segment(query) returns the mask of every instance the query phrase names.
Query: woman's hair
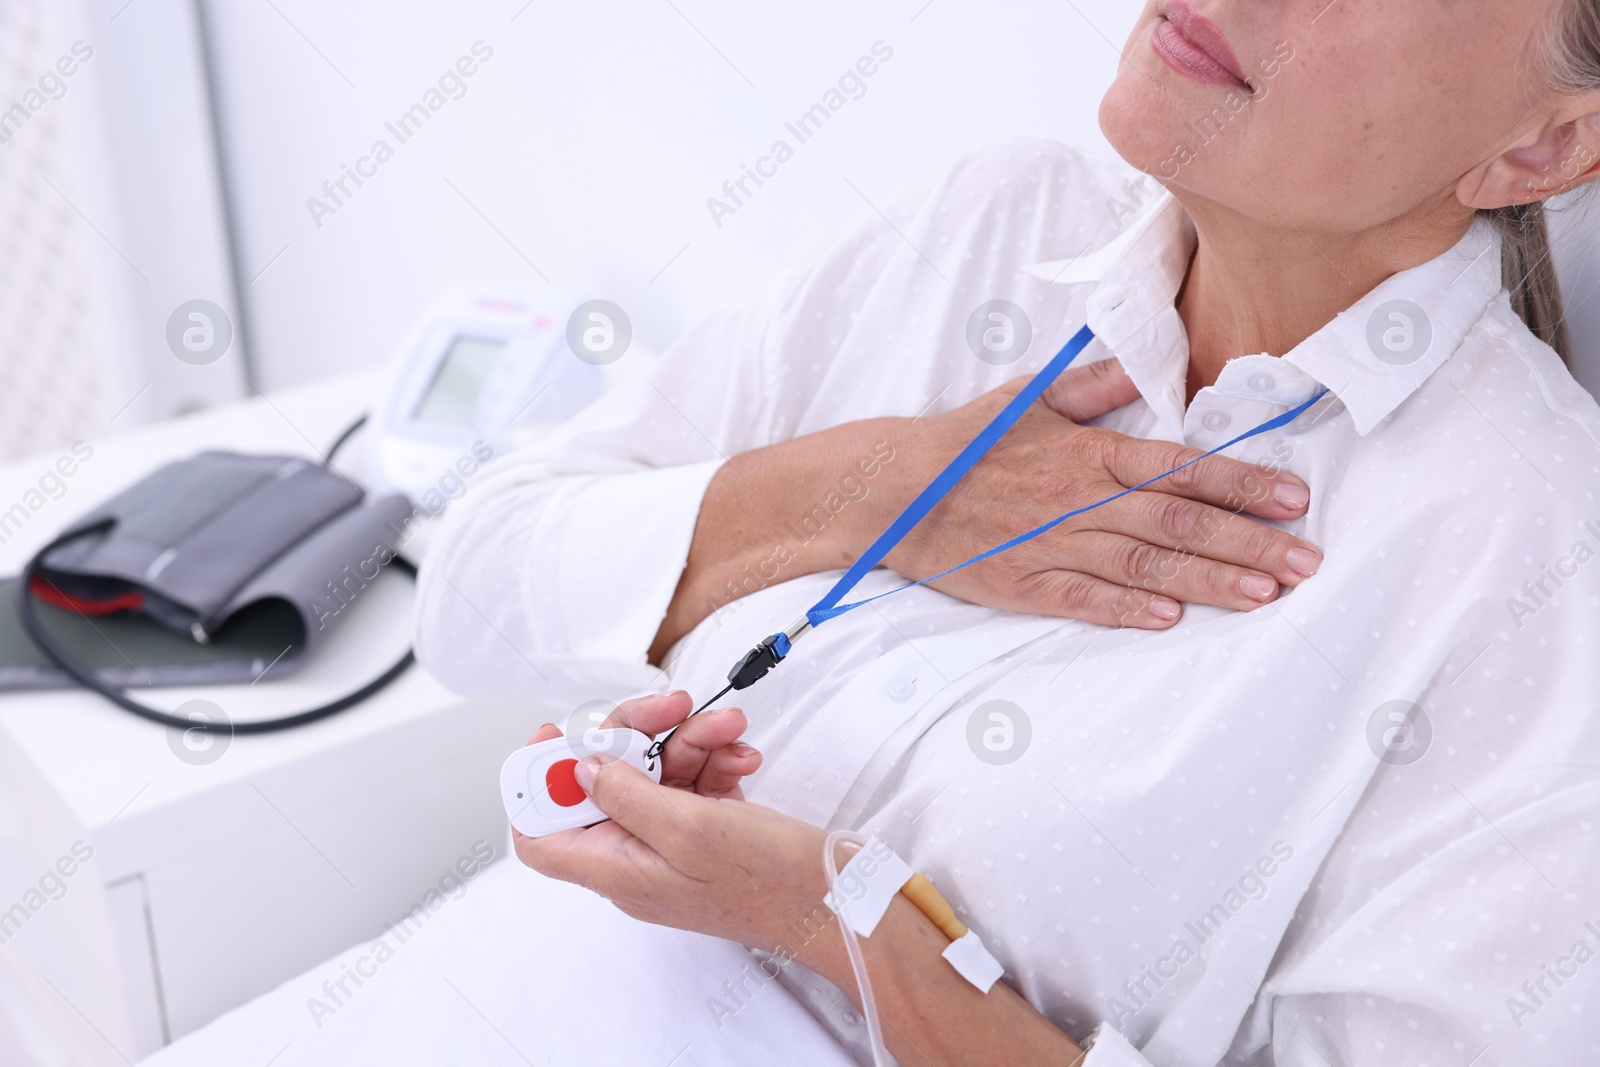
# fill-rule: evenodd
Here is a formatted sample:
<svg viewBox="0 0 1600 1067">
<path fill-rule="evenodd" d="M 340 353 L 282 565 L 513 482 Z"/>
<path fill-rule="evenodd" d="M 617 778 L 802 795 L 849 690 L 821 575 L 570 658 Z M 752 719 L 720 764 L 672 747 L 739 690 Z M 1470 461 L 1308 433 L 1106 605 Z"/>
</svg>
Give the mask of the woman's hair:
<svg viewBox="0 0 1600 1067">
<path fill-rule="evenodd" d="M 1542 201 L 1479 212 L 1491 220 L 1502 238 L 1502 280 L 1511 297 L 1512 307 L 1535 335 L 1553 348 L 1570 367 L 1572 362 L 1563 298 L 1554 268 L 1547 215 Z"/>
<path fill-rule="evenodd" d="M 1538 202 L 1479 212 L 1493 223 L 1503 241 L 1502 268 L 1503 282 L 1510 293 L 1513 308 L 1536 336 L 1547 343 L 1571 366 L 1571 354 L 1562 296 L 1552 260 L 1551 240 L 1545 203 Z M 1544 48 L 1544 76 L 1551 88 L 1559 92 L 1576 94 L 1600 88 L 1600 0 L 1563 0 Z"/>
</svg>

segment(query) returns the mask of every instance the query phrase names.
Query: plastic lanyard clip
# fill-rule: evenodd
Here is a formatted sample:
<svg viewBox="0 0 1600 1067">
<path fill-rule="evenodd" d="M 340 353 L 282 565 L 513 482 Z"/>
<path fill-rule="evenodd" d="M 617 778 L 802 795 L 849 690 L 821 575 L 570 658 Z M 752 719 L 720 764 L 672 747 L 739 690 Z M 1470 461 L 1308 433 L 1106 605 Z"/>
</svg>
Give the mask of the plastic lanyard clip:
<svg viewBox="0 0 1600 1067">
<path fill-rule="evenodd" d="M 729 672 L 727 676 L 731 689 L 742 690 L 752 685 L 785 659 L 792 649 L 794 641 L 812 628 L 810 620 L 802 618 L 783 631 L 769 636 L 748 652 Z"/>
<path fill-rule="evenodd" d="M 762 678 L 790 654 L 794 642 L 812 629 L 812 624 L 808 618 L 802 616 L 783 631 L 771 635 L 749 651 L 728 673 L 729 685 L 691 713 L 689 717 L 698 714 L 732 690 L 743 690 Z M 680 723 L 654 742 L 646 754 L 646 760 L 652 760 L 661 755 L 668 740 L 682 724 Z"/>
</svg>

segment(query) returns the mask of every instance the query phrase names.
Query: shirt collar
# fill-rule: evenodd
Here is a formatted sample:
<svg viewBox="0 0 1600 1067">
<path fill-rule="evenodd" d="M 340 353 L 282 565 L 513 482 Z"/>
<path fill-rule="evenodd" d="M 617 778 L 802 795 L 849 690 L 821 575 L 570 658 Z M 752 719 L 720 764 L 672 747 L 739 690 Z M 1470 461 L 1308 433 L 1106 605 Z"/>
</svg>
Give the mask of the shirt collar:
<svg viewBox="0 0 1600 1067">
<path fill-rule="evenodd" d="M 1146 210 L 1126 220 L 1123 230 L 1109 243 L 1095 251 L 1068 259 L 1025 267 L 1026 272 L 1056 283 L 1092 286 L 1085 305 L 1086 324 L 1121 363 L 1147 403 L 1175 440 L 1183 438 L 1188 345 L 1186 331 L 1175 307 L 1197 240 L 1192 222 L 1179 203 L 1164 189 Z"/>
<path fill-rule="evenodd" d="M 1365 435 L 1411 395 L 1453 354 L 1502 288 L 1500 240 L 1491 226 L 1478 222 L 1452 249 L 1427 263 L 1393 275 L 1275 363 L 1305 377 L 1299 398 L 1281 397 L 1287 407 L 1305 398 L 1320 382 L 1343 402 L 1358 433 Z M 1055 283 L 1093 286 L 1086 303 L 1087 323 L 1119 360 L 1154 412 L 1180 437 L 1182 432 L 1188 352 L 1187 335 L 1174 306 L 1197 242 L 1193 223 L 1177 200 L 1165 191 L 1109 243 L 1094 251 L 1068 259 L 1025 266 L 1025 272 Z M 1254 360 L 1230 362 L 1214 388 L 1231 393 Z"/>
</svg>

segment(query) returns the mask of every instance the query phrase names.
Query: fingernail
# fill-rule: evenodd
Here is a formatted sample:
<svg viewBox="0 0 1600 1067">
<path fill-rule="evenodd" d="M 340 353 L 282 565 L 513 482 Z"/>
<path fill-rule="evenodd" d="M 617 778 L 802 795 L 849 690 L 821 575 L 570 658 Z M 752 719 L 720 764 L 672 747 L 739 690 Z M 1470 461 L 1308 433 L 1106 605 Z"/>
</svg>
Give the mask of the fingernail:
<svg viewBox="0 0 1600 1067">
<path fill-rule="evenodd" d="M 1279 483 L 1275 489 L 1274 494 L 1275 499 L 1281 506 L 1293 510 L 1299 510 L 1304 508 L 1308 505 L 1310 498 L 1310 492 L 1308 488 L 1302 485 L 1294 483 Z"/>
<path fill-rule="evenodd" d="M 1278 589 L 1276 581 L 1269 577 L 1256 574 L 1247 574 L 1239 580 L 1239 588 L 1244 595 L 1254 600 L 1265 603 L 1275 595 Z"/>
<path fill-rule="evenodd" d="M 599 769 L 605 761 L 604 757 L 593 755 L 579 761 L 573 770 L 574 778 L 586 795 L 592 795 L 594 783 Z"/>
<path fill-rule="evenodd" d="M 1169 598 L 1159 596 L 1151 599 L 1148 606 L 1149 613 L 1165 621 L 1172 621 L 1178 619 L 1181 614 L 1181 607 L 1179 603 Z"/>
<path fill-rule="evenodd" d="M 1290 550 L 1286 556 L 1286 561 L 1289 567 L 1297 573 L 1305 577 L 1312 577 L 1319 571 L 1323 556 L 1309 549 L 1296 547 Z"/>
<path fill-rule="evenodd" d="M 758 754 L 758 751 L 751 746 L 742 742 L 734 744 L 733 749 L 735 755 L 741 757 L 746 757 Z"/>
<path fill-rule="evenodd" d="M 546 722 L 538 729 L 543 730 L 549 728 L 554 728 L 555 724 L 548 722 Z"/>
</svg>

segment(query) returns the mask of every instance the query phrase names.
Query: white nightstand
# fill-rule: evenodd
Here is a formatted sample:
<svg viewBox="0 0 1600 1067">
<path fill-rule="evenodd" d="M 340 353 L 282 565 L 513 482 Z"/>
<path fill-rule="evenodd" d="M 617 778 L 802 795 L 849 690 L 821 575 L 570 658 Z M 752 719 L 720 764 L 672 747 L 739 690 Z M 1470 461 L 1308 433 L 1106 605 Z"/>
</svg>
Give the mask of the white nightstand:
<svg viewBox="0 0 1600 1067">
<path fill-rule="evenodd" d="M 483 843 L 503 855 L 507 825 L 497 797 L 496 772 L 506 754 L 552 714 L 529 702 L 461 702 L 416 665 L 382 695 L 326 721 L 284 733 L 234 737 L 219 759 L 201 765 L 177 757 L 166 732 L 81 691 L 0 694 L 0 955 L 0 984 L 26 982 L 35 1008 L 71 1031 L 91 1059 L 116 1064 L 136 1059 L 406 916 Z M 37 510 L 0 548 L 0 573 L 10 574 L 66 523 L 162 463 L 208 447 L 312 455 L 359 413 L 373 378 L 363 375 L 247 402 L 130 434 L 91 441 L 94 453 L 67 481 L 67 493 Z M 167 708 L 199 696 L 217 703 L 236 721 L 312 706 L 376 675 L 405 649 L 411 629 L 409 581 L 392 575 L 376 583 L 347 625 L 297 675 L 257 685 L 144 692 L 145 700 Z M 57 457 L 54 453 L 0 468 L 0 509 L 21 498 Z"/>
</svg>

